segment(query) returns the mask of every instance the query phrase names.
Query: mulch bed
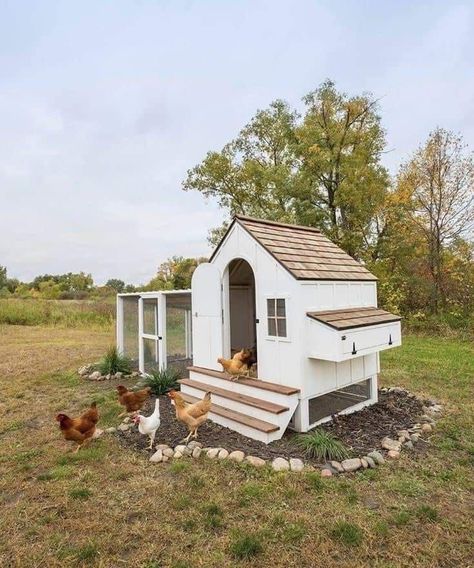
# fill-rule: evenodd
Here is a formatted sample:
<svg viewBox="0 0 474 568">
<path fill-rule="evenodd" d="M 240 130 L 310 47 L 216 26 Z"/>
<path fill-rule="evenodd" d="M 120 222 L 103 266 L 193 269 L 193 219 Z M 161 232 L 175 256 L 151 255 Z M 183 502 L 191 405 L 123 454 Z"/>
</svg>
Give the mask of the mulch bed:
<svg viewBox="0 0 474 568">
<path fill-rule="evenodd" d="M 390 436 L 397 440 L 397 431 L 410 428 L 422 413 L 423 402 L 402 392 L 380 393 L 378 403 L 353 414 L 335 416 L 332 421 L 323 424 L 318 427 L 329 431 L 346 445 L 358 457 L 376 449 L 380 449 L 380 443 L 383 437 Z M 205 447 L 222 447 L 229 451 L 241 450 L 248 454 L 270 460 L 276 457 L 298 457 L 310 462 L 295 444 L 295 438 L 298 434 L 287 431 L 282 438 L 267 445 L 248 438 L 234 431 L 208 421 L 199 428 L 198 439 Z M 174 407 L 167 396 L 160 396 L 161 424 L 156 436 L 155 444 L 166 444 L 173 448 L 187 436 L 187 428 L 176 419 Z M 135 426 L 130 430 L 124 432 L 116 431 L 121 443 L 146 455 L 151 455 L 151 451 L 146 449 L 149 442 L 148 437 L 140 434 Z M 148 401 L 142 411 L 145 416 L 151 414 L 154 406 L 154 399 Z"/>
</svg>

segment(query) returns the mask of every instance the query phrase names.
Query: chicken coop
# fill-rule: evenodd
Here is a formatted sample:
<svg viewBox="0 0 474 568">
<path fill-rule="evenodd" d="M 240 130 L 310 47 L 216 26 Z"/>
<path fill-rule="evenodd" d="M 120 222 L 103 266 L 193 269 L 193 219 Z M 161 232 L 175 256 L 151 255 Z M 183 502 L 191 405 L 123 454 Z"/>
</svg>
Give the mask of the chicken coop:
<svg viewBox="0 0 474 568">
<path fill-rule="evenodd" d="M 187 373 L 186 368 L 192 364 L 191 301 L 191 291 L 187 290 L 173 291 L 149 292 L 121 294 L 117 294 L 117 345 L 120 352 L 128 357 L 141 373 L 150 373 L 154 370 L 163 369 L 171 366 L 183 373 Z"/>
<path fill-rule="evenodd" d="M 153 294 L 119 295 L 118 343 L 128 355 L 135 349 L 141 371 L 146 372 L 150 366 L 174 364 L 174 348 L 168 346 L 167 330 L 168 304 L 171 298 L 182 301 L 187 314 L 180 328 L 181 346 L 176 355 L 189 362 L 188 376 L 181 380 L 181 391 L 186 401 L 194 402 L 208 392 L 212 393 L 211 419 L 248 437 L 268 443 L 281 437 L 287 428 L 305 432 L 336 414 L 356 411 L 377 401 L 377 376 L 380 370 L 379 352 L 401 345 L 400 317 L 377 308 L 377 279 L 361 264 L 348 255 L 316 229 L 236 216 L 208 262 L 199 265 L 193 274 L 191 292 L 164 292 Z M 232 380 L 216 359 L 223 357 L 229 359 L 242 348 L 252 349 L 256 360 L 251 375 Z M 127 318 L 139 318 L 126 332 Z M 147 303 L 151 298 L 155 301 L 153 314 Z"/>
</svg>

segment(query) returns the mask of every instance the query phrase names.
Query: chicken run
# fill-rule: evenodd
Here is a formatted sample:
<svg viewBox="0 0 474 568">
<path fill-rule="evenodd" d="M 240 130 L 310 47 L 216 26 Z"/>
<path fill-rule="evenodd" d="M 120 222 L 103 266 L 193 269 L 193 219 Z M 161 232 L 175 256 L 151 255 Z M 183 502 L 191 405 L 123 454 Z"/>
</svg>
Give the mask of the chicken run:
<svg viewBox="0 0 474 568">
<path fill-rule="evenodd" d="M 169 396 L 176 408 L 176 418 L 188 428 L 188 438 L 197 436 L 200 425 L 208 419 L 249 439 L 269 444 L 281 439 L 286 431 L 305 432 L 338 416 L 349 414 L 378 403 L 377 379 L 380 368 L 379 352 L 401 345 L 400 317 L 377 307 L 377 280 L 364 265 L 352 258 L 316 229 L 251 218 L 237 215 L 208 261 L 195 269 L 190 290 L 146 292 L 117 295 L 117 345 L 120 352 L 130 358 L 143 375 L 173 366 L 181 376 L 179 393 L 173 391 Z M 132 392 L 119 386 L 120 401 L 133 416 L 141 409 L 150 392 Z M 160 421 L 158 405 L 150 417 L 138 415 L 133 419 L 152 442 Z"/>
</svg>

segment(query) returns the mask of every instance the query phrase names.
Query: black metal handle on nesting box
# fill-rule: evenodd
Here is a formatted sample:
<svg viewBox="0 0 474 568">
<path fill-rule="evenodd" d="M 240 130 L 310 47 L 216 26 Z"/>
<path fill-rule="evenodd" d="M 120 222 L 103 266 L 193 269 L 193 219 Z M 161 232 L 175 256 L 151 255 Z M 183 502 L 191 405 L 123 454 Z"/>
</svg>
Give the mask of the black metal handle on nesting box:
<svg viewBox="0 0 474 568">
<path fill-rule="evenodd" d="M 357 351 L 355 346 L 355 342 L 353 342 L 353 344 L 352 355 L 358 354 L 357 353 Z"/>
<path fill-rule="evenodd" d="M 390 333 L 389 338 L 389 340 L 388 345 L 392 345 L 393 343 L 392 338 Z"/>
</svg>

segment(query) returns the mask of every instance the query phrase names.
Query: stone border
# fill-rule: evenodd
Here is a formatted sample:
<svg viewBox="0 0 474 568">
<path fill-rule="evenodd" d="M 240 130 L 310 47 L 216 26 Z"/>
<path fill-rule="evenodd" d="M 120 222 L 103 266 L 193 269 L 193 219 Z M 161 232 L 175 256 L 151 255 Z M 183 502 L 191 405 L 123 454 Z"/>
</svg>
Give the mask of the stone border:
<svg viewBox="0 0 474 568">
<path fill-rule="evenodd" d="M 86 380 L 97 381 L 102 381 L 106 380 L 117 379 L 137 378 L 141 375 L 139 372 L 135 371 L 130 374 L 126 374 L 119 372 L 112 374 L 102 375 L 99 370 L 95 370 L 98 364 L 89 364 L 91 365 L 86 365 L 78 369 L 78 373 L 80 377 Z"/>
<path fill-rule="evenodd" d="M 362 457 L 351 458 L 341 461 L 329 461 L 320 468 L 322 477 L 330 477 L 334 475 L 354 472 L 361 469 L 375 468 L 385 462 L 387 458 L 394 460 L 399 459 L 402 450 L 413 450 L 414 445 L 418 443 L 423 435 L 431 433 L 436 425 L 433 416 L 439 416 L 443 409 L 441 405 L 431 400 L 428 406 L 423 406 L 423 414 L 418 423 L 414 423 L 410 428 L 397 432 L 398 437 L 397 441 L 385 436 L 381 441 L 379 450 L 375 450 Z M 247 455 L 242 451 L 238 450 L 230 452 L 226 449 L 221 447 L 209 447 L 203 448 L 201 443 L 193 440 L 186 445 L 180 444 L 173 448 L 165 444 L 157 444 L 155 453 L 148 460 L 153 463 L 165 463 L 172 459 L 179 459 L 189 457 L 197 459 L 204 455 L 209 459 L 228 460 L 238 463 L 246 463 L 254 467 L 259 468 L 270 464 L 274 471 L 285 471 L 300 472 L 304 470 L 314 470 L 314 466 L 304 463 L 300 458 L 292 458 L 278 457 L 269 462 L 257 456 Z M 134 426 L 128 417 L 116 428 L 112 427 L 105 430 L 108 434 L 118 431 L 127 431 Z M 379 389 L 384 393 L 391 392 L 403 393 L 413 398 L 418 398 L 405 389 L 397 387 Z"/>
</svg>

